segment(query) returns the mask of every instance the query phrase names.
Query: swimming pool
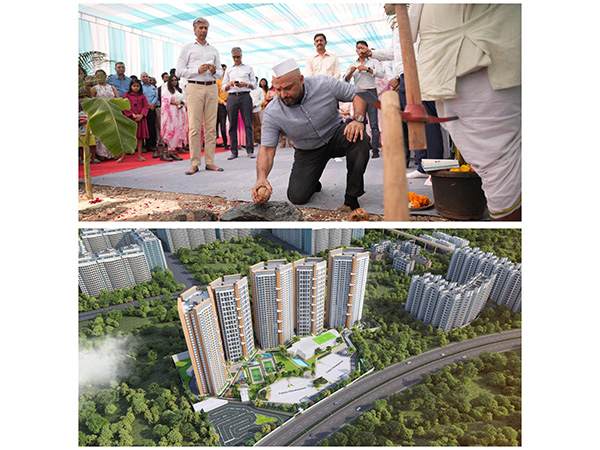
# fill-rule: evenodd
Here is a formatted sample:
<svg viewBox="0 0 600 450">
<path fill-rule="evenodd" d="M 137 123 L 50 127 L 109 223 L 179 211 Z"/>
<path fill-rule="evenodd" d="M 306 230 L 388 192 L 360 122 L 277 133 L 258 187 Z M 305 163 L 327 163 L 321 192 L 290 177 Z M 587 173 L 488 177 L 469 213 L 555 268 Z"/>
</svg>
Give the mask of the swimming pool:
<svg viewBox="0 0 600 450">
<path fill-rule="evenodd" d="M 264 358 L 268 358 L 274 356 L 270 353 L 265 353 L 261 356 Z"/>
<path fill-rule="evenodd" d="M 304 367 L 310 367 L 308 363 L 307 363 L 301 358 L 297 356 L 291 359 L 299 366 Z"/>
</svg>

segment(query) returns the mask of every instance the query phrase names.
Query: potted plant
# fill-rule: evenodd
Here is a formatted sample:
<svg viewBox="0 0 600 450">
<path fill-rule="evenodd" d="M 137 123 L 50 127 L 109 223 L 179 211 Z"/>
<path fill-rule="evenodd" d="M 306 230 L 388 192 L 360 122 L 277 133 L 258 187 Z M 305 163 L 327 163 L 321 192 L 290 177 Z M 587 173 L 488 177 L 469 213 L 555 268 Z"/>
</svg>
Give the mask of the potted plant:
<svg viewBox="0 0 600 450">
<path fill-rule="evenodd" d="M 130 109 L 129 100 L 121 98 L 86 97 L 81 100 L 81 107 L 85 115 L 85 134 L 80 140 L 80 144 L 83 148 L 84 175 L 86 195 L 89 199 L 93 199 L 90 169 L 90 147 L 88 143 L 90 134 L 92 134 L 99 139 L 113 156 L 118 156 L 124 153 L 133 153 L 136 145 L 136 138 L 137 124 L 123 115 L 122 111 Z M 97 65 L 108 61 L 105 53 L 94 51 L 79 53 L 79 85 L 80 91 L 85 87 L 86 79 Z"/>
</svg>

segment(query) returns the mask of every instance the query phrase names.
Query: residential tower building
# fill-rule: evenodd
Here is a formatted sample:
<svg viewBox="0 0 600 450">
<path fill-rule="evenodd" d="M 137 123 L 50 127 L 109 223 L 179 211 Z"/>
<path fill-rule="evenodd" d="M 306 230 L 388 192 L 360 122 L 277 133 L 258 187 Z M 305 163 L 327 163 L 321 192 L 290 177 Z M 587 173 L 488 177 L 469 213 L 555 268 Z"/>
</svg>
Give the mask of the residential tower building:
<svg viewBox="0 0 600 450">
<path fill-rule="evenodd" d="M 344 327 L 349 328 L 361 321 L 362 315 L 370 253 L 364 249 L 348 247 L 345 252 L 342 248 L 329 251 L 328 264 L 328 288 L 327 315 L 326 320 L 330 328 Z"/>
<path fill-rule="evenodd" d="M 294 321 L 297 335 L 316 335 L 321 333 L 324 329 L 327 262 L 321 258 L 308 258 L 298 260 L 293 263 L 294 271 L 294 312 L 295 316 Z"/>
<path fill-rule="evenodd" d="M 178 310 L 193 368 L 198 389 L 200 395 L 217 395 L 227 383 L 227 376 L 224 352 L 215 305 L 206 291 L 201 291 L 195 286 L 182 293 L 178 300 Z"/>
<path fill-rule="evenodd" d="M 293 337 L 294 321 L 293 265 L 283 260 L 268 260 L 251 266 L 249 270 L 253 302 L 255 332 L 258 342 L 262 349 L 274 348 L 285 344 Z"/>
<path fill-rule="evenodd" d="M 230 361 L 236 361 L 250 356 L 255 351 L 251 310 L 247 278 L 238 274 L 225 276 L 215 280 L 206 287 L 212 301 L 216 306 L 226 359 Z"/>
</svg>

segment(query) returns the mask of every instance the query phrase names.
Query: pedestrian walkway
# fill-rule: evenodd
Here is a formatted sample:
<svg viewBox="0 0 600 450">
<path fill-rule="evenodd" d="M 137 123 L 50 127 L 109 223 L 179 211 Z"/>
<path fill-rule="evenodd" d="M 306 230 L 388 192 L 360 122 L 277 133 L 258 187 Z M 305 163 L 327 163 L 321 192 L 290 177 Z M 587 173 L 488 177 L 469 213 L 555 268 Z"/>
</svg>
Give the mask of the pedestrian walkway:
<svg viewBox="0 0 600 450">
<path fill-rule="evenodd" d="M 226 160 L 227 153 L 218 153 L 215 158 L 215 164 L 223 168 L 223 172 L 206 171 L 202 165 L 200 172 L 190 176 L 184 174 L 191 164 L 187 160 L 147 166 L 119 172 L 106 174 L 92 177 L 92 184 L 97 185 L 221 197 L 227 200 L 247 202 L 251 201 L 251 190 L 256 180 L 256 159 L 249 159 L 243 151 L 237 159 Z M 325 210 L 335 210 L 343 204 L 346 182 L 346 166 L 345 157 L 338 160 L 330 160 L 321 178 L 322 191 L 314 194 L 309 203 L 301 206 Z M 365 194 L 358 199 L 361 206 L 371 214 L 383 215 L 383 157 L 369 160 L 365 176 Z M 270 201 L 287 201 L 287 185 L 293 161 L 293 148 L 280 148 L 277 152 L 269 180 L 274 190 Z M 424 186 L 425 178 L 408 179 L 408 190 L 433 199 L 432 187 Z M 434 207 L 419 212 L 420 215 L 430 215 L 439 217 Z M 407 172 L 411 172 L 415 169 L 412 162 Z"/>
</svg>

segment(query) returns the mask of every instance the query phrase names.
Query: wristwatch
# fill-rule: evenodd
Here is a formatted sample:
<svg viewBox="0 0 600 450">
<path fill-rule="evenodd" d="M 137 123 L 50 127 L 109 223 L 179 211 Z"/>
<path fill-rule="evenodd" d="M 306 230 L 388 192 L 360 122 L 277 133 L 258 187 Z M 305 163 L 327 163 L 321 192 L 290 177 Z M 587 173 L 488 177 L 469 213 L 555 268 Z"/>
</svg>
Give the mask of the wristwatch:
<svg viewBox="0 0 600 450">
<path fill-rule="evenodd" d="M 363 123 L 364 125 L 365 120 L 365 116 L 357 114 L 356 116 L 355 114 L 354 120 L 360 123 Z"/>
</svg>

